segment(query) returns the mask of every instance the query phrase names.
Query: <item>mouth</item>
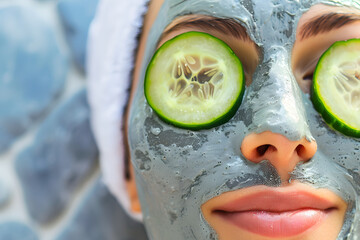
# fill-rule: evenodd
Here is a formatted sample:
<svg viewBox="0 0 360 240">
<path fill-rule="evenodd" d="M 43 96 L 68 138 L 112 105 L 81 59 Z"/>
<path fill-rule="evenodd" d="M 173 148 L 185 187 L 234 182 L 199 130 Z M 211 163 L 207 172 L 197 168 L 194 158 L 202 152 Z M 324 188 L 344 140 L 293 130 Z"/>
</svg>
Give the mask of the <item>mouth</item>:
<svg viewBox="0 0 360 240">
<path fill-rule="evenodd" d="M 302 234 L 322 223 L 334 212 L 338 211 L 339 207 L 337 201 L 337 197 L 333 198 L 326 198 L 320 193 L 302 189 L 289 187 L 285 188 L 271 188 L 263 186 L 259 188 L 244 191 L 240 190 L 223 194 L 205 203 L 202 208 L 205 218 L 211 225 L 212 219 L 218 219 L 214 222 L 221 222 L 226 225 L 231 225 L 241 230 L 266 237 L 290 237 Z"/>
</svg>

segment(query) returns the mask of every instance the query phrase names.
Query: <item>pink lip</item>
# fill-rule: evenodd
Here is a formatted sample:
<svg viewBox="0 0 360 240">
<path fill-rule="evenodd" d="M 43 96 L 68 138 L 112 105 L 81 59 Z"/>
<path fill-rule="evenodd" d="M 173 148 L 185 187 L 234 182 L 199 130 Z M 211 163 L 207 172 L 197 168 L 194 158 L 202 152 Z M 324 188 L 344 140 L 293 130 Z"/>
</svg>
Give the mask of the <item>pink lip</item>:
<svg viewBox="0 0 360 240">
<path fill-rule="evenodd" d="M 230 222 L 240 228 L 257 234 L 269 237 L 288 237 L 300 234 L 311 228 L 322 221 L 326 217 L 329 212 L 335 208 L 331 202 L 307 192 L 279 192 L 270 190 L 268 191 L 263 191 L 231 201 L 213 210 L 213 213 L 219 215 L 225 220 Z"/>
</svg>

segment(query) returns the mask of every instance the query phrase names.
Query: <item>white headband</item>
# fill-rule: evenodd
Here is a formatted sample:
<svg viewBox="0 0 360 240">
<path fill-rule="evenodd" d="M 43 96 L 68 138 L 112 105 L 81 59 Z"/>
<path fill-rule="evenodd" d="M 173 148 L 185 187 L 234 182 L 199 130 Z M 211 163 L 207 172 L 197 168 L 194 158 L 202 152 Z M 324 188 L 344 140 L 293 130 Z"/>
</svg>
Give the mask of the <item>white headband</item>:
<svg viewBox="0 0 360 240">
<path fill-rule="evenodd" d="M 90 27 L 88 40 L 87 53 L 87 76 L 88 98 L 91 109 L 91 122 L 94 133 L 100 152 L 100 162 L 103 175 L 103 180 L 113 194 L 118 200 L 129 215 L 138 220 L 142 219 L 142 214 L 135 214 L 130 211 L 130 201 L 126 192 L 125 177 L 125 160 L 123 138 L 121 129 L 123 112 L 128 100 L 128 91 L 131 81 L 131 74 L 135 57 L 134 55 L 137 43 L 136 38 L 141 28 L 143 19 L 142 16 L 146 12 L 148 0 L 101 0 L 98 5 L 96 16 Z"/>
</svg>

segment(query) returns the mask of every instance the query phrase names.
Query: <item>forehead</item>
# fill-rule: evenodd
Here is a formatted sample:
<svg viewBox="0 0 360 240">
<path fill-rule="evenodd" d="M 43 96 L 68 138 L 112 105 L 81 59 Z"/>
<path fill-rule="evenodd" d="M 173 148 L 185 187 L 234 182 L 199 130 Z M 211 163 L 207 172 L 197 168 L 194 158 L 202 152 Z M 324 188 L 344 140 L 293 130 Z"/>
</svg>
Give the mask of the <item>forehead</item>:
<svg viewBox="0 0 360 240">
<path fill-rule="evenodd" d="M 294 25 L 304 12 L 314 5 L 319 4 L 323 4 L 331 6 L 360 8 L 360 1 L 348 0 L 341 1 L 327 0 L 271 0 L 267 1 L 259 0 L 198 0 L 194 1 L 186 0 L 164 0 L 164 3 L 158 15 L 158 19 L 155 23 L 157 29 L 161 31 L 176 18 L 184 15 L 199 14 L 214 16 L 215 17 L 236 19 L 244 25 L 255 42 L 260 42 L 267 38 L 266 40 L 277 39 L 282 36 L 289 38 L 294 30 Z M 277 31 L 272 31 L 272 29 L 277 29 Z"/>
<path fill-rule="evenodd" d="M 290 50 L 295 40 L 297 24 L 301 16 L 313 6 L 319 4 L 327 5 L 333 7 L 349 7 L 353 9 L 360 9 L 360 0 L 344 0 L 340 1 L 332 0 L 271 0 L 267 1 L 259 0 L 152 0 L 156 3 L 160 3 L 161 7 L 159 12 L 157 10 L 152 13 L 151 8 L 149 13 L 154 15 L 155 21 L 147 26 L 152 28 L 147 39 L 147 45 L 142 66 L 146 67 L 157 46 L 160 37 L 168 25 L 178 20 L 183 16 L 195 14 L 200 14 L 222 18 L 230 18 L 239 21 L 246 29 L 251 39 L 260 47 L 268 49 L 275 45 L 281 45 L 286 46 Z M 265 55 L 269 54 L 266 49 Z"/>
<path fill-rule="evenodd" d="M 332 0 L 269 0 L 267 1 L 259 0 L 192 0 L 164 0 L 163 8 L 166 9 L 168 17 L 173 18 L 180 15 L 193 14 L 203 14 L 221 17 L 231 17 L 236 18 L 242 15 L 241 20 L 244 20 L 244 16 L 248 16 L 250 21 L 253 18 L 255 20 L 268 19 L 272 17 L 277 17 L 275 13 L 281 11 L 290 15 L 294 15 L 306 11 L 312 6 L 318 4 L 323 4 L 331 6 L 338 6 L 342 7 L 345 6 L 349 7 L 360 8 L 360 1 L 356 0 L 344 0 L 340 1 Z"/>
</svg>

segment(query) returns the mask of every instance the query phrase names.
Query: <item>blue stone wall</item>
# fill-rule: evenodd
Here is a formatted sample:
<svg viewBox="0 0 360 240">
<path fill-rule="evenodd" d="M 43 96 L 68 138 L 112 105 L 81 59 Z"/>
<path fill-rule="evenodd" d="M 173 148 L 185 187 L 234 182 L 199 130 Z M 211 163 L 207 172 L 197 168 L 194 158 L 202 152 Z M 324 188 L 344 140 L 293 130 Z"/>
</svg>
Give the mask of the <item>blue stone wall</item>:
<svg viewBox="0 0 360 240">
<path fill-rule="evenodd" d="M 142 225 L 128 218 L 124 211 L 102 183 L 98 160 L 98 151 L 90 127 L 88 106 L 85 86 L 86 78 L 84 71 L 86 52 L 86 39 L 90 22 L 94 16 L 98 0 L 1 0 L 0 5 L 0 240 L 40 240 L 44 239 L 67 240 L 140 240 L 147 239 L 145 231 Z"/>
</svg>

